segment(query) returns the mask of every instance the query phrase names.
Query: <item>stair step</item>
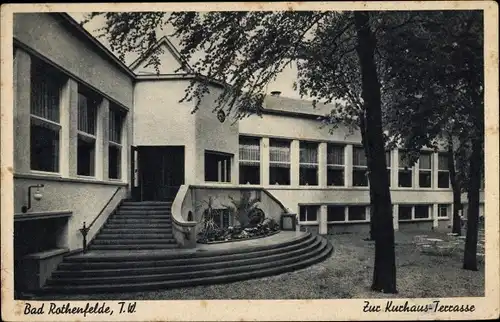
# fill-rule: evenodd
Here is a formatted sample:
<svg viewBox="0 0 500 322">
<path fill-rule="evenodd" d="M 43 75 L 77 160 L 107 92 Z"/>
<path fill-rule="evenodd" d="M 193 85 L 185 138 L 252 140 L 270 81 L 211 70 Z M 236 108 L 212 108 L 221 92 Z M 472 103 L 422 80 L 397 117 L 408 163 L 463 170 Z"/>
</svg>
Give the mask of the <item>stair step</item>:
<svg viewBox="0 0 500 322">
<path fill-rule="evenodd" d="M 159 202 L 149 201 L 137 202 L 125 201 L 120 205 L 123 207 L 130 207 L 128 206 L 135 207 L 164 207 L 171 206 L 172 204 L 172 202 Z"/>
<path fill-rule="evenodd" d="M 135 228 L 139 229 L 156 228 L 167 229 L 171 229 L 173 225 L 166 223 L 154 223 L 150 224 L 144 223 L 109 223 L 104 226 L 104 228 L 117 229 L 131 229 Z"/>
<path fill-rule="evenodd" d="M 73 278 L 90 277 L 97 277 L 114 276 L 118 275 L 123 276 L 157 274 L 179 273 L 183 272 L 187 273 L 201 271 L 227 268 L 231 267 L 244 266 L 266 262 L 275 262 L 313 251 L 321 245 L 321 240 L 315 239 L 313 243 L 304 248 L 297 249 L 293 251 L 267 255 L 254 258 L 243 258 L 236 260 L 227 260 L 221 261 L 214 259 L 208 262 L 196 264 L 193 260 L 189 261 L 183 265 L 177 265 L 173 263 L 167 263 L 163 266 L 135 268 L 130 268 L 127 264 L 122 266 L 127 268 L 103 269 L 99 269 L 96 267 L 91 267 L 94 269 L 80 270 L 63 270 L 63 267 L 52 276 L 57 277 Z"/>
<path fill-rule="evenodd" d="M 119 209 L 115 214 L 119 216 L 124 215 L 131 215 L 150 216 L 154 216 L 154 215 L 158 216 L 162 215 L 166 216 L 171 214 L 171 210 L 154 210 L 156 211 L 150 210 L 125 210 Z"/>
<path fill-rule="evenodd" d="M 93 240 L 92 244 L 95 245 L 128 245 L 149 244 L 176 244 L 176 240 L 174 239 L 165 238 L 153 239 L 99 239 L 97 238 Z"/>
<path fill-rule="evenodd" d="M 282 266 L 278 265 L 274 265 L 270 267 L 257 270 L 214 276 L 191 278 L 179 280 L 166 280 L 151 282 L 143 282 L 135 278 L 133 283 L 96 284 L 90 285 L 52 285 L 43 287 L 43 291 L 47 293 L 72 293 L 113 292 L 117 292 L 155 290 L 165 288 L 172 288 L 186 286 L 202 285 L 220 283 L 225 283 L 280 274 L 303 268 L 322 261 L 329 257 L 332 252 L 333 248 L 331 244 L 327 243 L 326 247 L 320 252 L 309 258 Z"/>
<path fill-rule="evenodd" d="M 169 223 L 173 222 L 169 219 L 161 218 L 125 218 L 113 217 L 115 218 L 110 218 L 107 223 Z"/>
<path fill-rule="evenodd" d="M 103 258 L 101 257 L 96 258 L 77 256 L 66 257 L 65 262 L 61 264 L 61 268 L 68 270 L 103 269 L 118 269 L 125 266 L 133 268 L 167 266 L 192 265 L 216 262 L 236 261 L 243 259 L 250 259 L 290 252 L 307 247 L 317 240 L 312 236 L 308 236 L 308 238 L 299 240 L 299 242 L 282 247 L 259 250 L 251 252 L 245 252 L 241 251 L 236 253 L 224 254 L 210 252 L 204 253 L 190 253 L 191 257 L 187 257 L 186 254 L 173 254 L 168 259 L 160 258 L 145 257 L 140 259 L 135 257 L 131 260 L 130 254 L 128 257 L 119 257 L 113 262 L 110 257 Z"/>
<path fill-rule="evenodd" d="M 172 232 L 165 234 L 157 233 L 153 234 L 135 233 L 102 233 L 98 235 L 95 239 L 96 240 L 117 239 L 160 239 L 164 238 L 173 239 L 173 237 Z"/>
<path fill-rule="evenodd" d="M 100 232 L 100 234 L 139 234 L 143 233 L 148 234 L 172 234 L 172 229 L 170 228 L 138 228 L 134 227 L 124 228 L 114 228 L 104 227 Z"/>
<path fill-rule="evenodd" d="M 117 250 L 115 251 L 122 250 L 152 250 L 173 249 L 178 248 L 178 244 L 135 244 L 125 245 L 121 244 L 119 245 L 91 245 L 89 246 L 89 250 Z"/>
<path fill-rule="evenodd" d="M 75 278 L 72 277 L 51 279 L 47 282 L 50 284 L 68 284 L 73 285 L 90 284 L 113 283 L 128 283 L 137 281 L 144 282 L 161 281 L 191 278 L 210 277 L 220 275 L 234 274 L 249 271 L 253 271 L 278 266 L 286 265 L 305 260 L 321 252 L 327 245 L 327 241 L 323 239 L 316 244 L 316 248 L 299 254 L 294 256 L 290 254 L 290 256 L 277 260 L 273 260 L 269 261 L 264 258 L 260 261 L 254 262 L 249 265 L 243 265 L 239 266 L 227 265 L 219 268 L 191 271 L 180 271 L 170 273 L 135 275 L 126 275 L 121 272 L 112 276 L 106 276 Z"/>
</svg>

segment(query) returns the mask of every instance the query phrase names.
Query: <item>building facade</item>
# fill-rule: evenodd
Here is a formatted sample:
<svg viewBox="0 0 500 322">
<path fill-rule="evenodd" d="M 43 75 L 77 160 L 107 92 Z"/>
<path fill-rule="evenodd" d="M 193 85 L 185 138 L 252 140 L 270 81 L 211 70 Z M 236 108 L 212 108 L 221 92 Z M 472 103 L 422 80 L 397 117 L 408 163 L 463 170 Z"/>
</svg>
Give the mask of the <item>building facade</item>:
<svg viewBox="0 0 500 322">
<path fill-rule="evenodd" d="M 263 116 L 252 116 L 234 123 L 231 112 L 224 116 L 212 112 L 219 89 L 215 84 L 194 114 L 194 102 L 179 102 L 192 77 L 175 48 L 165 37 L 156 45 L 164 47 L 159 75 L 146 66 L 143 56 L 130 66 L 126 66 L 67 15 L 58 13 L 20 13 L 14 15 L 14 166 L 15 236 L 16 258 L 50 249 L 78 250 L 82 243 L 81 225 L 93 223 L 89 238 L 96 233 L 107 216 L 95 217 L 103 212 L 111 212 L 120 199 L 131 198 L 138 200 L 173 200 L 181 184 L 216 187 L 252 186 L 265 188 L 292 212 L 297 212 L 300 224 L 319 234 L 353 231 L 368 231 L 370 218 L 366 159 L 360 143 L 360 135 L 340 126 L 332 133 L 316 119 L 325 111 L 313 109 L 310 102 L 282 97 L 276 93 L 266 98 Z M 452 211 L 452 195 L 445 153 L 424 151 L 416 165 L 408 167 L 402 158 L 403 152 L 396 149 L 386 153 L 393 206 L 395 229 L 448 227 Z M 41 197 L 33 200 L 32 193 L 35 189 Z"/>
</svg>

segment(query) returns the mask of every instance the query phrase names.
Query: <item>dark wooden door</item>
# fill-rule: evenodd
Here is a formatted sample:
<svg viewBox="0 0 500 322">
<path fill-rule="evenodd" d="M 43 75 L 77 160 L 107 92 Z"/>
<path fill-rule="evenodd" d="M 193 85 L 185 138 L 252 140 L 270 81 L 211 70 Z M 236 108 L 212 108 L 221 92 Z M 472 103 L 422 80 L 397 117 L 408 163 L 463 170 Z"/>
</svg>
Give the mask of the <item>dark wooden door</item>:
<svg viewBox="0 0 500 322">
<path fill-rule="evenodd" d="M 174 146 L 155 146 L 153 147 L 139 147 L 139 180 L 141 200 L 146 201 L 173 201 L 179 188 L 184 182 L 184 147 Z"/>
</svg>

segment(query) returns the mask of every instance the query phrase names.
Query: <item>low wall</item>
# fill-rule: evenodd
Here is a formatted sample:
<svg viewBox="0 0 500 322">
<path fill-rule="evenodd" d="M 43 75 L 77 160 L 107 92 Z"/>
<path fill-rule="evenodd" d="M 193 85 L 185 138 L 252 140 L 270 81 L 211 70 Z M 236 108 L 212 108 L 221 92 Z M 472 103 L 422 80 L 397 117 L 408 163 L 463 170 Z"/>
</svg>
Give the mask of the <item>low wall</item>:
<svg viewBox="0 0 500 322">
<path fill-rule="evenodd" d="M 327 234 L 331 234 L 352 233 L 364 233 L 368 234 L 370 230 L 370 224 L 369 222 L 367 223 L 344 223 L 332 224 L 328 224 L 327 229 Z"/>
<path fill-rule="evenodd" d="M 44 178 L 36 179 L 34 178 L 14 177 L 14 207 L 16 213 L 21 213 L 21 207 L 27 204 L 28 192 L 28 185 L 42 184 L 46 185 L 40 189 L 43 195 L 41 201 L 36 201 L 32 199 L 32 208 L 27 212 L 71 211 L 72 215 L 68 220 L 67 224 L 61 230 L 58 234 L 57 243 L 57 247 L 67 248 L 71 251 L 82 247 L 82 237 L 79 231 L 84 221 L 88 226 L 99 213 L 113 195 L 118 187 L 122 187 L 115 197 L 89 232 L 87 239 L 90 240 L 121 200 L 127 197 L 127 189 L 124 183 L 115 183 L 117 184 L 94 182 L 86 182 L 82 180 L 63 180 L 56 178 Z"/>
<path fill-rule="evenodd" d="M 405 222 L 400 221 L 399 224 L 399 229 L 400 231 L 423 230 L 429 231 L 433 229 L 433 221 L 431 220 L 422 220 L 418 221 L 403 221 Z"/>
</svg>

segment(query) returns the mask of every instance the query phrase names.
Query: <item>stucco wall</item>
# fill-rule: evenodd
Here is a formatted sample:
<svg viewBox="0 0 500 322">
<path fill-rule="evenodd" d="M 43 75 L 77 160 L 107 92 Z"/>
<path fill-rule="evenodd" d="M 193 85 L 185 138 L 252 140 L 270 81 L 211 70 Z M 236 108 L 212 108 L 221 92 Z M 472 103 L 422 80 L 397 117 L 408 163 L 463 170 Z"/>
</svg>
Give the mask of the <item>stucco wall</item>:
<svg viewBox="0 0 500 322">
<path fill-rule="evenodd" d="M 14 18 L 14 37 L 67 71 L 96 88 L 127 107 L 132 108 L 133 79 L 118 67 L 103 57 L 95 47 L 88 42 L 84 41 L 82 37 L 65 28 L 60 17 L 47 13 L 15 13 Z"/>
<path fill-rule="evenodd" d="M 195 127 L 196 147 L 196 178 L 199 183 L 204 182 L 204 156 L 205 150 L 209 150 L 226 153 L 235 155 L 231 167 L 231 183 L 238 183 L 238 162 L 239 140 L 239 126 L 237 121 L 235 124 L 232 114 L 226 116 L 226 120 L 222 123 L 217 119 L 217 114 L 212 111 L 216 105 L 215 101 L 220 93 L 219 89 L 211 87 L 210 94 L 206 94 L 203 98 L 198 111 L 195 113 L 196 119 Z"/>
<path fill-rule="evenodd" d="M 343 224 L 328 224 L 327 229 L 327 233 L 330 234 L 353 233 L 369 233 L 370 229 L 370 225 L 369 223 L 365 223 L 347 224 L 341 223 Z"/>
<path fill-rule="evenodd" d="M 369 204 L 370 201 L 368 189 L 331 189 L 309 188 L 275 188 L 269 187 L 267 190 L 280 200 L 284 205 L 292 211 L 298 212 L 298 205 L 310 203 L 323 204 Z M 393 190 L 391 192 L 391 199 L 394 204 L 416 204 L 421 203 L 425 204 L 440 203 L 452 203 L 452 193 L 449 191 Z"/>
<path fill-rule="evenodd" d="M 426 230 L 428 231 L 432 229 L 432 220 L 424 220 L 426 221 L 421 220 L 423 221 L 403 222 L 399 221 L 399 230 L 402 231 L 422 230 Z"/>
<path fill-rule="evenodd" d="M 82 247 L 82 238 L 79 230 L 84 222 L 88 225 L 95 218 L 114 193 L 118 186 L 116 185 L 76 182 L 70 182 L 50 180 L 44 180 L 24 179 L 14 179 L 14 207 L 16 213 L 21 213 L 21 207 L 27 203 L 27 187 L 30 185 L 43 183 L 45 187 L 41 189 L 43 196 L 42 200 L 38 201 L 32 200 L 32 208 L 29 212 L 57 211 L 62 210 L 69 210 L 73 212 L 66 226 L 58 239 L 58 247 L 66 247 L 72 250 L 77 249 Z M 124 186 L 114 199 L 113 203 L 108 206 L 100 221 L 104 220 L 116 206 L 120 200 L 126 197 L 127 190 Z M 102 223 L 96 222 L 94 230 L 90 232 L 88 239 L 92 238 L 93 233 L 95 233 Z"/>
<path fill-rule="evenodd" d="M 189 81 L 175 80 L 141 80 L 136 83 L 134 91 L 134 111 L 133 122 L 134 126 L 133 135 L 133 145 L 140 146 L 164 145 L 185 146 L 185 184 L 191 184 L 195 183 L 196 154 L 195 137 L 195 117 L 192 113 L 194 105 L 191 103 L 179 103 L 184 95 L 184 91 L 189 84 Z"/>
<path fill-rule="evenodd" d="M 321 123 L 316 120 L 285 116 L 271 115 L 266 114 L 261 117 L 254 115 L 244 119 L 239 122 L 239 130 L 241 134 L 247 134 L 259 136 L 282 137 L 305 140 L 337 141 L 347 143 L 361 143 L 361 138 L 358 132 L 351 134 L 346 127 L 341 126 L 335 130 L 333 134 L 330 134 L 328 127 L 321 128 Z"/>
</svg>

